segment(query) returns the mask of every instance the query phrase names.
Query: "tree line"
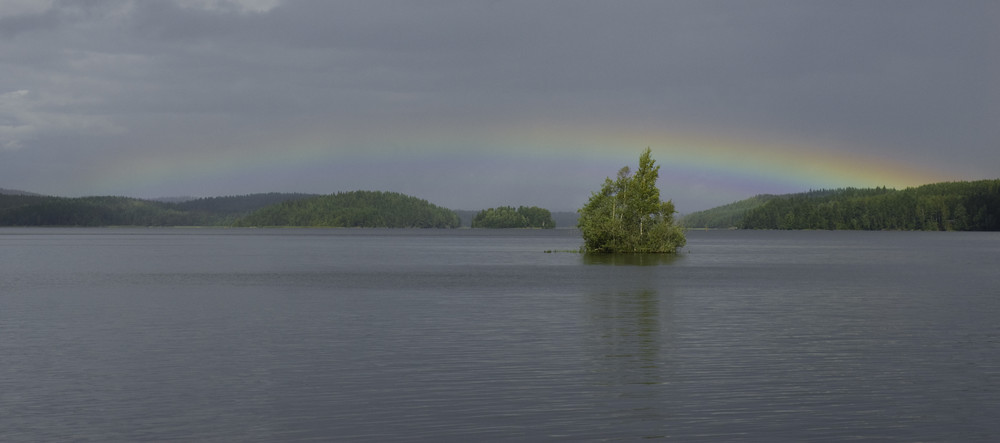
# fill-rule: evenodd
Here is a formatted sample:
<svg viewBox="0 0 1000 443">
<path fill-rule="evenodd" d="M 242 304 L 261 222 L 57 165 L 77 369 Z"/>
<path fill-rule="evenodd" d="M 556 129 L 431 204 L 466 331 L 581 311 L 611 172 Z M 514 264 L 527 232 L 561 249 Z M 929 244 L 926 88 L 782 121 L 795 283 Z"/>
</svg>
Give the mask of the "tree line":
<svg viewBox="0 0 1000 443">
<path fill-rule="evenodd" d="M 735 228 L 740 226 L 747 213 L 752 209 L 762 205 L 771 199 L 779 197 L 774 195 L 764 194 L 707 210 L 691 213 L 683 216 L 680 220 L 681 225 L 687 228 L 711 228 L 716 229 Z"/>
<path fill-rule="evenodd" d="M 266 207 L 236 221 L 233 226 L 254 227 L 278 226 L 317 227 L 377 227 L 400 228 L 457 228 L 460 223 L 459 217 L 454 211 L 436 206 L 422 199 L 393 192 L 371 191 L 354 191 L 286 201 Z"/>
<path fill-rule="evenodd" d="M 72 198 L 31 195 L 0 194 L 0 226 L 77 226 L 86 227 L 109 226 L 314 226 L 417 227 L 458 227 L 458 217 L 453 211 L 432 205 L 422 200 L 396 193 L 357 191 L 326 196 L 313 194 L 271 193 L 196 199 L 178 203 L 171 203 L 116 196 L 105 196 Z"/>
<path fill-rule="evenodd" d="M 548 229 L 555 228 L 556 224 L 550 211 L 536 206 L 530 207 L 520 206 L 516 209 L 510 206 L 504 206 L 483 210 L 476 214 L 471 223 L 471 228 L 541 228 Z"/>
<path fill-rule="evenodd" d="M 223 217 L 219 215 L 186 211 L 169 204 L 124 197 L 109 196 L 73 198 L 38 196 L 22 196 L 0 195 L 0 225 L 7 226 L 81 226 L 85 227 L 106 226 L 150 226 L 215 225 L 220 223 Z"/>
<path fill-rule="evenodd" d="M 776 196 L 759 196 L 735 205 L 692 214 L 684 218 L 684 224 L 689 227 L 760 229 L 884 230 L 965 231 L 1000 231 L 1000 179 L 965 182 L 945 182 L 898 190 L 883 187 L 862 189 L 854 188 L 812 191 L 805 193 Z"/>
</svg>

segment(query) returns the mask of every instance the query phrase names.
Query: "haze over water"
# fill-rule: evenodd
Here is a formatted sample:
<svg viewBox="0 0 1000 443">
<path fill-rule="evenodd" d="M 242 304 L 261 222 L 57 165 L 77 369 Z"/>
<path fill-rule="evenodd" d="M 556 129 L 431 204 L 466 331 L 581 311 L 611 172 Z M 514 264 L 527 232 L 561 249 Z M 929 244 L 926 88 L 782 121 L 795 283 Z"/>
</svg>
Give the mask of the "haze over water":
<svg viewBox="0 0 1000 443">
<path fill-rule="evenodd" d="M 995 233 L 690 231 L 686 251 L 675 257 L 594 257 L 546 250 L 574 250 L 582 243 L 576 230 L 532 231 L 437 230 L 37 229 L 0 229 L 0 441 L 210 440 L 263 441 L 342 440 L 592 440 L 664 437 L 677 441 L 882 439 L 892 441 L 992 441 L 1000 435 L 1000 329 L 995 322 L 1000 310 L 1000 238 Z"/>
</svg>

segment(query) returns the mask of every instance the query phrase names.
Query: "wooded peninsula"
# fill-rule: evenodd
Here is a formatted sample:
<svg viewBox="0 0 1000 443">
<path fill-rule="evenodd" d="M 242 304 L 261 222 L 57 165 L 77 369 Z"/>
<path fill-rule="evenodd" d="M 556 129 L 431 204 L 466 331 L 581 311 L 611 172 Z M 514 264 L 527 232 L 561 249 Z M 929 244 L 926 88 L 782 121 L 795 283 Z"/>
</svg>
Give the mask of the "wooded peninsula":
<svg viewBox="0 0 1000 443">
<path fill-rule="evenodd" d="M 355 191 L 326 195 L 287 193 L 271 193 L 195 199 L 176 203 L 146 200 L 124 197 L 93 197 L 69 198 L 32 195 L 12 195 L 0 194 L 0 226 L 217 226 L 256 227 L 279 226 L 314 227 L 333 227 L 454 228 L 459 226 L 459 216 L 453 211 L 433 205 L 424 200 L 394 192 Z"/>
<path fill-rule="evenodd" d="M 1000 231 L 1000 179 L 974 181 L 945 182 L 898 190 L 881 187 L 864 189 L 850 188 L 811 191 L 803 193 L 783 195 L 761 195 L 709 210 L 689 214 L 680 221 L 688 229 L 715 228 L 762 229 L 873 230 L 976 231 Z"/>
</svg>

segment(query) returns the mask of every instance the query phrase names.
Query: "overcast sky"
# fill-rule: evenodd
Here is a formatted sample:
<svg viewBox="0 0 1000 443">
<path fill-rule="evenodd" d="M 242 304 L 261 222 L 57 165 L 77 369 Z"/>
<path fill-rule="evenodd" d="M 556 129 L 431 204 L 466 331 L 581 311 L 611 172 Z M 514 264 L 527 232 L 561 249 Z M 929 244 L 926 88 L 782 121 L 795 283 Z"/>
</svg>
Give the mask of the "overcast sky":
<svg viewBox="0 0 1000 443">
<path fill-rule="evenodd" d="M 399 191 L 457 210 L 503 205 L 538 205 L 554 210 L 576 210 L 601 183 L 650 145 L 661 166 L 661 191 L 684 213 L 764 193 L 795 192 L 827 186 L 914 185 L 920 181 L 1000 178 L 1000 1 L 548 1 L 66 0 L 0 0 L 0 186 L 54 195 L 211 196 L 274 191 L 328 193 L 361 189 Z"/>
</svg>

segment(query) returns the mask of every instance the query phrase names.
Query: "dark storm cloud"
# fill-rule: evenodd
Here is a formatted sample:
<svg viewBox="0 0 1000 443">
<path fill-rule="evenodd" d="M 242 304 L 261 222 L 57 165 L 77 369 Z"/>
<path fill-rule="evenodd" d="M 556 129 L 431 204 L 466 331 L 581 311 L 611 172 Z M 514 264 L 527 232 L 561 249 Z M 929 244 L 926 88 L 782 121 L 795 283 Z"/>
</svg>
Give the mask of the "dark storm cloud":
<svg viewBox="0 0 1000 443">
<path fill-rule="evenodd" d="M 171 2 L 94 2 L 65 11 L 57 8 L 31 16 L 4 18 L 16 24 L 17 35 L 45 33 L 60 23 L 65 27 L 41 41 L 70 61 L 102 56 L 123 58 L 121 76 L 135 75 L 117 84 L 141 89 L 125 105 L 204 107 L 235 111 L 248 110 L 239 96 L 254 92 L 268 98 L 255 103 L 300 104 L 314 101 L 321 111 L 336 107 L 324 98 L 369 100 L 383 94 L 427 94 L 432 99 L 490 109 L 490 104 L 472 101 L 493 98 L 504 104 L 504 93 L 520 97 L 565 97 L 566 101 L 617 100 L 680 117 L 694 113 L 755 120 L 763 116 L 793 126 L 814 121 L 848 119 L 858 108 L 885 111 L 922 100 L 963 113 L 992 82 L 996 62 L 988 59 L 997 43 L 981 33 L 990 26 L 989 4 L 966 4 L 965 13 L 956 13 L 954 4 L 905 2 L 859 3 L 652 2 L 632 4 L 563 2 L 298 2 L 284 4 L 265 14 L 235 14 L 223 10 L 182 7 Z"/>
<path fill-rule="evenodd" d="M 192 154 L 222 146 L 251 145 L 256 137 L 277 143 L 281 135 L 314 131 L 347 132 L 358 129 L 385 131 L 422 126 L 498 125 L 540 121 L 558 124 L 636 124 L 674 130 L 698 130 L 826 142 L 888 158 L 909 157 L 979 176 L 1000 168 L 996 152 L 1000 117 L 998 4 L 990 1 L 928 2 L 917 1 L 845 2 L 758 1 L 622 2 L 547 1 L 543 2 L 111 1 L 63 1 L 0 15 L 0 150 L 5 153 L 3 175 L 33 184 L 12 162 L 72 155 L 98 171 L 103 155 L 124 155 L 167 150 Z"/>
</svg>

